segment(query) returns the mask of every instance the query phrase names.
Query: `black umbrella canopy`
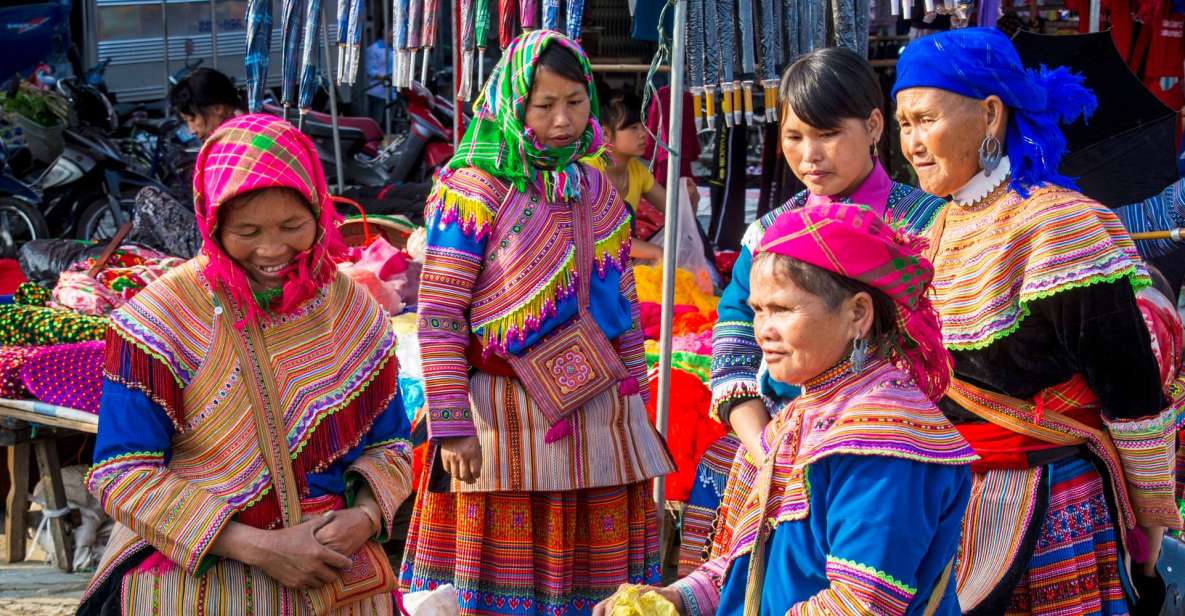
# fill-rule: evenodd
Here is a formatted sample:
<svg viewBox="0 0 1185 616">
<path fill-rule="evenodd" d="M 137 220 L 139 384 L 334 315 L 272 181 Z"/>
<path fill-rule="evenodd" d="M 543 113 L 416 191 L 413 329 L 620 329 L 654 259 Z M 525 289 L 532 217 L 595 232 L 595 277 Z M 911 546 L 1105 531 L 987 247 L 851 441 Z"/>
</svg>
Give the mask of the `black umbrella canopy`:
<svg viewBox="0 0 1185 616">
<path fill-rule="evenodd" d="M 1156 98 L 1131 71 L 1115 47 L 1109 32 L 1056 36 L 1020 31 L 1012 38 L 1023 62 L 1028 68 L 1066 66 L 1084 75 L 1086 84 L 1098 97 L 1099 107 L 1089 120 L 1076 122 L 1064 128 L 1068 144 L 1068 152 L 1061 165 L 1061 172 L 1077 181 L 1084 194 L 1111 207 L 1137 202 L 1160 192 L 1178 178 L 1175 157 L 1175 113 Z"/>
</svg>

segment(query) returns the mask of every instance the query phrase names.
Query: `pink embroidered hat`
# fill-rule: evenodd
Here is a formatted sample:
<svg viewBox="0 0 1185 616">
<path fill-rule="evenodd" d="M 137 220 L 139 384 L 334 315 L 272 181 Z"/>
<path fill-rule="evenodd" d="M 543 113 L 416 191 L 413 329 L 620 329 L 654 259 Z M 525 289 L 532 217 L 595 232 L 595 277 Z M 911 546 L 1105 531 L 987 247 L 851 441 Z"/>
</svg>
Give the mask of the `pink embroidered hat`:
<svg viewBox="0 0 1185 616">
<path fill-rule="evenodd" d="M 920 238 L 910 236 L 894 229 L 877 213 L 865 206 L 832 204 L 793 210 L 778 217 L 762 238 L 758 252 L 769 252 L 791 257 L 850 279 L 862 282 L 884 293 L 896 303 L 899 335 L 896 345 L 918 386 L 930 399 L 936 401 L 944 395 L 951 377 L 952 358 L 941 342 L 938 317 L 926 295 L 934 273 L 932 264 L 919 254 L 926 243 Z"/>
<path fill-rule="evenodd" d="M 279 314 L 290 314 L 336 276 L 336 264 L 347 250 L 336 227 L 340 217 L 330 202 L 324 171 L 311 141 L 285 120 L 268 114 L 247 114 L 231 119 L 220 126 L 203 145 L 195 165 L 194 182 L 195 214 L 204 243 L 201 251 L 208 261 L 203 274 L 211 284 L 221 286 L 241 308 L 248 322 L 265 315 L 253 295 L 245 272 L 227 255 L 218 242 L 219 208 L 233 198 L 251 191 L 277 187 L 294 189 L 306 199 L 318 221 L 319 233 L 311 248 L 297 257 L 297 266 L 289 276 L 282 290 Z"/>
</svg>

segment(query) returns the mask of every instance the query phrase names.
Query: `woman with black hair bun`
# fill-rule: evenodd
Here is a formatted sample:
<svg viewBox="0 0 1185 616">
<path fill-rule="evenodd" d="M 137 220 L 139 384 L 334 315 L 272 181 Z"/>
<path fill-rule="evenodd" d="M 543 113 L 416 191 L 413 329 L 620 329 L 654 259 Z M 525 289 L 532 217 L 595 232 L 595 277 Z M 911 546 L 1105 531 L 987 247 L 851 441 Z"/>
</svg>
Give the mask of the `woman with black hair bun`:
<svg viewBox="0 0 1185 616">
<path fill-rule="evenodd" d="M 741 252 L 718 308 L 719 320 L 713 334 L 712 401 L 711 414 L 732 427 L 750 451 L 761 451 L 758 440 L 762 429 L 770 421 L 770 412 L 799 394 L 797 388 L 781 383 L 767 375 L 753 330 L 754 313 L 749 305 L 751 256 L 764 232 L 784 213 L 806 206 L 848 203 L 869 206 L 891 223 L 915 234 L 925 230 L 946 202 L 911 186 L 892 181 L 878 159 L 877 145 L 885 128 L 884 100 L 879 80 L 868 61 L 849 49 L 836 47 L 822 49 L 802 56 L 785 71 L 780 86 L 780 136 L 782 152 L 795 175 L 807 188 L 750 225 L 742 240 Z"/>
</svg>

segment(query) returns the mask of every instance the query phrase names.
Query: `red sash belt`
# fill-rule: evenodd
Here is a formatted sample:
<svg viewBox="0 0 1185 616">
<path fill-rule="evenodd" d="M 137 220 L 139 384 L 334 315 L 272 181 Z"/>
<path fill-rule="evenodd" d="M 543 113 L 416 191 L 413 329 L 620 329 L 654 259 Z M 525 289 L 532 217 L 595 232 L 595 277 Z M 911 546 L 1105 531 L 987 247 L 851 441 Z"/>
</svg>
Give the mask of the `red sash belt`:
<svg viewBox="0 0 1185 616">
<path fill-rule="evenodd" d="M 1058 448 L 1065 445 L 1047 442 L 1030 434 L 1024 434 L 990 422 L 959 424 L 957 428 L 981 459 L 972 464 L 972 470 L 978 472 L 994 469 L 1023 469 L 1029 466 L 1028 453 Z M 1043 390 L 1029 401 L 1033 406 L 1031 413 L 1039 421 L 1046 410 L 1056 412 L 1092 428 L 1099 429 L 1103 426 L 1098 399 L 1079 374 L 1066 382 Z"/>
</svg>

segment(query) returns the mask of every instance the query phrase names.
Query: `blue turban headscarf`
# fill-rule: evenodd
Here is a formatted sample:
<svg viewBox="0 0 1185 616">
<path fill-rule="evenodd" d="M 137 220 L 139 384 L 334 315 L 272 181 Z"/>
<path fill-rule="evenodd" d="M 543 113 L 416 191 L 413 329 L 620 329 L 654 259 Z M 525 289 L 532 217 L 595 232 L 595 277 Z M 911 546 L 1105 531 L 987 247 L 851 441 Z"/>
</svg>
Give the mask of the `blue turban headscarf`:
<svg viewBox="0 0 1185 616">
<path fill-rule="evenodd" d="M 1010 110 L 1010 116 L 1005 141 L 1012 168 L 1011 188 L 1026 197 L 1028 190 L 1049 183 L 1075 189 L 1073 180 L 1059 173 L 1058 168 L 1066 149 L 1066 140 L 1059 124 L 1072 122 L 1080 117 L 1089 118 L 1098 104 L 1093 92 L 1083 85 L 1084 77 L 1064 67 L 1025 69 L 1012 42 L 1001 32 L 993 28 L 965 28 L 931 35 L 915 40 L 906 47 L 897 65 L 897 79 L 892 92 L 894 100 L 902 90 L 921 87 L 937 88 L 979 100 L 996 94 Z"/>
</svg>

